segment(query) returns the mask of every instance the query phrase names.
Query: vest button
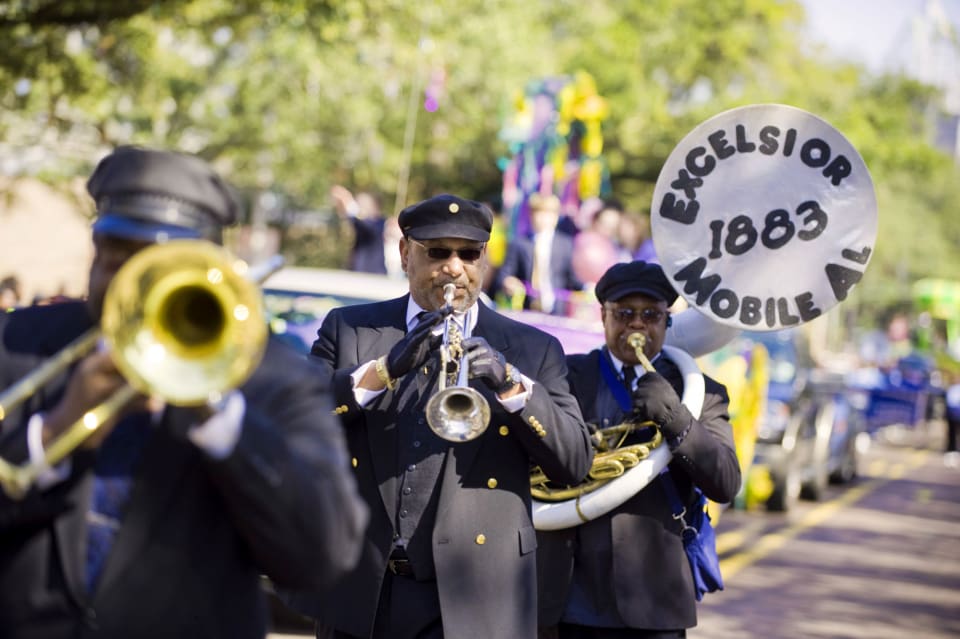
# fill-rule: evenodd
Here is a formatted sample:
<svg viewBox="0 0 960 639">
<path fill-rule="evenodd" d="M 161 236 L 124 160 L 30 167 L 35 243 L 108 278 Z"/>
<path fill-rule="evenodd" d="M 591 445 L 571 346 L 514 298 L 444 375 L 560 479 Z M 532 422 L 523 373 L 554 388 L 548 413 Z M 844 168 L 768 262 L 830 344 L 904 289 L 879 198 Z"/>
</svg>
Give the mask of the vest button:
<svg viewBox="0 0 960 639">
<path fill-rule="evenodd" d="M 475 541 L 477 545 L 484 545 L 486 540 L 485 535 L 481 533 L 476 536 Z"/>
<path fill-rule="evenodd" d="M 499 433 L 501 436 L 505 436 L 509 434 L 509 429 L 506 425 L 502 425 L 499 429 Z"/>
<path fill-rule="evenodd" d="M 351 461 L 352 466 L 353 468 L 357 468 L 358 466 L 358 459 L 355 457 L 353 457 Z"/>
</svg>

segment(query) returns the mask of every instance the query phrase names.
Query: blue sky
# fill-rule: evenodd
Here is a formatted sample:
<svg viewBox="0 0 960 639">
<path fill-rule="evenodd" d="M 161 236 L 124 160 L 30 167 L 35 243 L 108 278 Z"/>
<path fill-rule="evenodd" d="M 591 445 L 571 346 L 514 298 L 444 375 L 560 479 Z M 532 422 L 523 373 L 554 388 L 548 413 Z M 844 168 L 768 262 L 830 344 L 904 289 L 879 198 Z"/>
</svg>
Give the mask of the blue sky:
<svg viewBox="0 0 960 639">
<path fill-rule="evenodd" d="M 830 50 L 840 56 L 863 63 L 872 71 L 891 70 L 901 63 L 909 48 L 911 35 L 911 17 L 923 14 L 928 0 L 800 0 L 806 7 L 811 38 L 829 46 Z M 960 30 L 960 0 L 939 0 L 940 6 L 956 30 Z"/>
</svg>

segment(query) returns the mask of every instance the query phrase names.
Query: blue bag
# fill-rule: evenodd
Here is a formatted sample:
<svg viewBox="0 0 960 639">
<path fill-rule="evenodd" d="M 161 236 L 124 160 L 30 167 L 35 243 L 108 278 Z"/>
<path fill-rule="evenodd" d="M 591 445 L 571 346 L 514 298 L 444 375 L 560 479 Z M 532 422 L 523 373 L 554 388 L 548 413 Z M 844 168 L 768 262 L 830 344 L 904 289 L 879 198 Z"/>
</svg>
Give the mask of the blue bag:
<svg viewBox="0 0 960 639">
<path fill-rule="evenodd" d="M 671 503 L 674 518 L 681 522 L 683 526 L 681 534 L 685 551 L 691 568 L 697 601 L 701 601 L 705 593 L 723 590 L 723 582 L 716 547 L 715 533 L 709 515 L 706 511 L 706 498 L 700 489 L 695 487 L 696 499 L 689 512 L 681 503 L 676 488 L 668 472 L 665 468 L 660 477 Z"/>
</svg>

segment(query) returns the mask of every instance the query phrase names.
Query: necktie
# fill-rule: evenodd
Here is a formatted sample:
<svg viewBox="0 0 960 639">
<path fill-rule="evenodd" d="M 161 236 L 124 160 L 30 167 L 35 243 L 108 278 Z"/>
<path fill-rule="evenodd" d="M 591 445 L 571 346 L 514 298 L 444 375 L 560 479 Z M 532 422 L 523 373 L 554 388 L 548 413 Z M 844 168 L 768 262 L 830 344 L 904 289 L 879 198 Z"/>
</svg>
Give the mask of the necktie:
<svg viewBox="0 0 960 639">
<path fill-rule="evenodd" d="M 408 332 L 411 331 L 419 325 L 423 318 L 425 316 L 429 313 L 423 309 L 422 311 L 418 312 L 411 321 L 408 326 Z"/>
<path fill-rule="evenodd" d="M 140 413 L 123 418 L 100 447 L 96 464 L 92 500 L 87 515 L 88 536 L 86 573 L 88 590 L 93 593 L 122 520 L 133 484 L 133 471 L 150 431 L 150 413 Z"/>
<path fill-rule="evenodd" d="M 624 365 L 622 372 L 623 383 L 628 392 L 632 394 L 634 387 L 634 383 L 637 378 L 636 372 L 634 366 Z"/>
</svg>

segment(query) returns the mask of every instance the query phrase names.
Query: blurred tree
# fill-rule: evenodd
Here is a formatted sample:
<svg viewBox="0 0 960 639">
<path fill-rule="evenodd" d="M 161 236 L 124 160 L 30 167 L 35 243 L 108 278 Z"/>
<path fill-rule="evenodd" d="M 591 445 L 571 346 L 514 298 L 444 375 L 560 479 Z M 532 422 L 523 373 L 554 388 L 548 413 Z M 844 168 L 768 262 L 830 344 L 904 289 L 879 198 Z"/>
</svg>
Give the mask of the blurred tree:
<svg viewBox="0 0 960 639">
<path fill-rule="evenodd" d="M 899 77 L 869 78 L 863 70 L 828 59 L 802 39 L 802 7 L 794 0 L 650 0 L 643 2 L 596 0 L 587 9 L 576 0 L 439 0 L 427 4 L 395 0 L 130 0 L 21 0 L 0 3 L 0 152 L 3 173 L 40 175 L 51 180 L 87 174 L 101 153 L 122 142 L 158 145 L 197 153 L 209 159 L 256 203 L 270 194 L 274 207 L 251 206 L 259 221 L 283 226 L 305 212 L 327 209 L 331 183 L 381 192 L 388 206 L 399 189 L 405 203 L 444 190 L 476 197 L 499 190 L 501 177 L 495 162 L 506 150 L 496 136 L 513 97 L 531 79 L 589 71 L 609 106 L 603 145 L 614 193 L 632 209 L 647 210 L 659 168 L 674 146 L 698 123 L 727 108 L 757 102 L 786 102 L 820 115 L 844 133 L 863 155 L 878 187 L 881 215 L 880 236 L 870 269 L 851 301 L 866 309 L 908 294 L 910 281 L 922 276 L 950 277 L 960 270 L 958 227 L 952 220 L 960 189 L 956 165 L 926 144 L 929 111 L 938 98 L 929 88 Z M 336 264 L 346 254 L 341 230 L 287 234 L 285 246 L 293 262 Z M 442 76 L 442 99 L 424 109 L 424 90 L 435 85 Z"/>
</svg>

